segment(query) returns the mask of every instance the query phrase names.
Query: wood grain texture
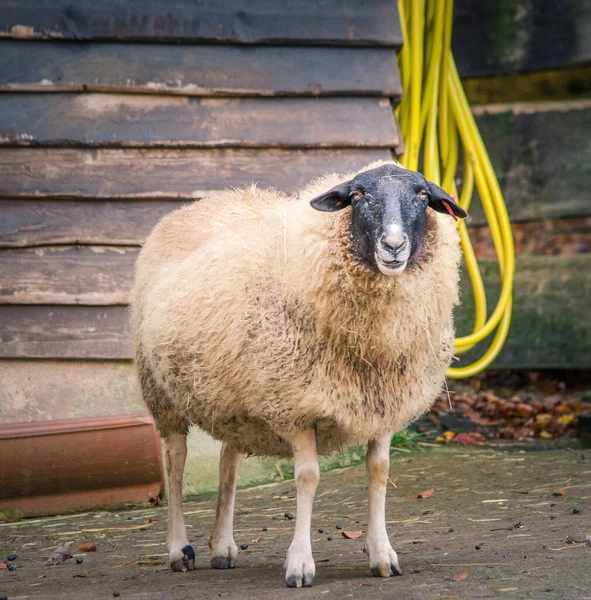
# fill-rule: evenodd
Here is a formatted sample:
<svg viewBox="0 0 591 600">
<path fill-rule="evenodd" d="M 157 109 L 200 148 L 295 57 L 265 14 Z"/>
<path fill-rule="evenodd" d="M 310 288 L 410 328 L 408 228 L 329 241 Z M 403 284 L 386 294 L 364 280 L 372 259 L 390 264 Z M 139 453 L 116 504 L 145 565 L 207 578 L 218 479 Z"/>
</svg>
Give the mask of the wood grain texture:
<svg viewBox="0 0 591 600">
<path fill-rule="evenodd" d="M 192 96 L 257 96 L 380 95 L 400 99 L 401 87 L 395 50 L 390 48 L 273 46 L 188 45 L 125 43 L 109 43 L 93 44 L 73 42 L 4 41 L 0 55 L 0 91 L 31 91 L 40 92 L 87 91 L 164 94 L 176 94 Z"/>
<path fill-rule="evenodd" d="M 0 36 L 22 39 L 115 40 L 131 40 L 177 42 L 225 42 L 245 44 L 305 43 L 326 44 L 354 44 L 399 46 L 402 41 L 399 19 L 396 3 L 386 0 L 322 0 L 285 0 L 279 3 L 274 0 L 227 0 L 213 3 L 206 0 L 128 0 L 124 2 L 94 2 L 90 0 L 78 0 L 75 4 L 69 0 L 5 0 L 0 15 Z"/>
<path fill-rule="evenodd" d="M 0 304 L 71 304 L 104 305 L 127 304 L 130 300 L 130 292 L 133 281 L 134 266 L 140 248 L 100 246 L 60 246 L 29 249 L 7 250 L 0 252 L 0 263 L 4 266 L 0 273 Z"/>
<path fill-rule="evenodd" d="M 591 59 L 591 37 L 588 32 L 591 16 L 591 4 L 585 0 L 564 0 L 558 4 L 542 0 L 534 0 L 526 3 L 515 0 L 500 2 L 496 0 L 457 0 L 454 4 L 454 15 L 452 49 L 461 77 L 475 77 L 571 66 L 589 63 Z"/>
<path fill-rule="evenodd" d="M 18 423 L 117 415 L 145 411 L 145 405 L 142 400 L 134 367 L 127 361 L 30 360 L 0 360 L 0 424 Z"/>
<path fill-rule="evenodd" d="M 361 168 L 375 160 L 392 158 L 388 150 L 285 150 L 185 149 L 179 150 L 97 149 L 0 148 L 0 198 L 30 197 L 115 198 L 127 197 L 178 198 L 188 199 L 197 198 L 210 191 L 257 182 L 262 186 L 270 186 L 287 191 L 292 191 L 308 183 L 312 179 L 326 172 L 344 172 Z"/>
<path fill-rule="evenodd" d="M 591 322 L 588 318 L 589 299 L 591 295 L 591 256 L 586 255 L 547 257 L 520 257 L 517 262 L 514 314 L 509 337 L 500 357 L 492 367 L 501 369 L 591 368 Z M 0 358 L 64 358 L 131 359 L 132 355 L 127 308 L 123 306 L 5 306 L 0 306 Z M 462 283 L 464 303 L 456 312 L 458 332 L 468 332 L 472 324 L 473 309 L 466 279 Z M 482 260 L 482 269 L 487 288 L 493 300 L 498 290 L 498 277 L 495 262 Z"/>
<path fill-rule="evenodd" d="M 577 101 L 569 103 L 549 103 L 480 107 L 477 122 L 503 192 L 510 217 L 514 221 L 528 221 L 566 217 L 591 215 L 591 203 L 588 196 L 591 185 L 591 147 L 588 142 L 591 132 L 591 101 Z M 470 224 L 479 225 L 486 223 L 479 201 L 475 201 L 470 211 Z"/>
<path fill-rule="evenodd" d="M 0 306 L 0 357 L 9 358 L 61 358 L 130 359 L 132 355 L 128 309 L 122 306 L 91 307 L 85 306 L 14 306 Z"/>
<path fill-rule="evenodd" d="M 8 199 L 0 201 L 0 248 L 12 248 L 55 244 L 138 245 L 143 243 L 152 227 L 165 215 L 183 205 L 184 201 L 172 200 L 145 201 L 139 200 L 110 201 L 62 200 L 21 200 Z"/>
<path fill-rule="evenodd" d="M 387 98 L 321 98 L 315 99 L 277 98 L 199 98 L 109 94 L 17 94 L 0 95 L 0 145 L 143 147 L 167 147 L 172 146 L 195 147 L 375 147 L 392 148 L 400 144 L 392 106 Z"/>
</svg>

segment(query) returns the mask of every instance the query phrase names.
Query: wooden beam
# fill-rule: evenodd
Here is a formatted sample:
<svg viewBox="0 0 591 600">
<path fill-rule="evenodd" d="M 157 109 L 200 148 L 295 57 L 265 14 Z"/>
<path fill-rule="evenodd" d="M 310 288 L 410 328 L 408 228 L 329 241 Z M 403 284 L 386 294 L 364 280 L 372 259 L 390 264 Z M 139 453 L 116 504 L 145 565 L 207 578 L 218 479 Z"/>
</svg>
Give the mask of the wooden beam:
<svg viewBox="0 0 591 600">
<path fill-rule="evenodd" d="M 517 260 L 514 295 L 514 308 L 510 331 L 506 344 L 491 369 L 591 369 L 591 320 L 588 315 L 591 295 L 591 254 L 579 255 L 522 257 Z M 456 325 L 458 333 L 463 335 L 471 332 L 474 315 L 473 303 L 468 280 L 464 277 L 462 281 L 462 305 L 456 312 Z M 494 308 L 500 289 L 496 261 L 480 261 L 482 274 L 487 289 L 490 311 Z M 458 365 L 466 365 L 482 354 L 492 340 L 490 338 L 461 359 Z"/>
<path fill-rule="evenodd" d="M 589 301 L 591 294 L 591 255 L 584 255 L 545 257 L 522 257 L 518 259 L 514 296 L 515 300 L 513 319 L 509 337 L 501 355 L 491 368 L 525 369 L 560 368 L 578 369 L 591 368 L 591 322 L 588 317 Z M 63 358 L 132 359 L 127 307 L 122 306 L 5 306 L 0 306 L 0 358 Z M 473 312 L 468 283 L 463 279 L 463 305 L 456 311 L 457 331 L 462 334 L 471 331 Z M 495 272 L 496 264 L 491 261 L 482 261 L 482 270 L 492 303 L 498 290 L 498 277 Z"/>
<path fill-rule="evenodd" d="M 591 203 L 588 198 L 591 187 L 591 149 L 588 141 L 591 134 L 591 100 L 554 103 L 540 103 L 484 106 L 475 108 L 476 120 L 505 197 L 505 201 L 512 221 L 527 221 L 591 215 Z M 470 210 L 469 224 L 482 225 L 486 223 L 480 203 L 477 199 Z"/>
<path fill-rule="evenodd" d="M 461 77 L 476 77 L 573 66 L 591 62 L 591 44 L 589 34 L 589 20 L 591 13 L 588 2 L 581 0 L 565 0 L 559 4 L 540 0 L 535 0 L 525 3 L 515 0 L 457 0 L 454 4 L 454 14 L 452 48 Z"/>
<path fill-rule="evenodd" d="M 285 0 L 279 3 L 274 0 L 230 0 L 214 3 L 203 0 L 128 0 L 124 2 L 94 2 L 90 0 L 79 0 L 73 5 L 70 0 L 6 0 L 0 13 L 0 36 L 18 39 L 60 39 L 80 41 L 97 40 L 135 40 L 155 42 L 220 42 L 240 44 L 341 44 L 401 46 L 402 40 L 397 5 L 389 0 L 367 0 L 361 3 L 356 0 Z"/>
<path fill-rule="evenodd" d="M 142 400 L 135 369 L 129 361 L 30 360 L 6 360 L 0 360 L 0 421 L 4 426 L 10 423 L 19 423 L 87 417 L 108 416 L 146 411 L 146 407 Z"/>
<path fill-rule="evenodd" d="M 0 97 L 0 145 L 144 147 L 276 147 L 283 148 L 320 147 L 393 148 L 401 144 L 391 103 L 386 98 L 324 98 L 312 99 L 290 98 L 193 98 L 166 96 L 103 94 L 5 94 Z"/>
<path fill-rule="evenodd" d="M 5 266 L 0 273 L 0 304 L 69 304 L 104 305 L 127 304 L 130 300 L 134 266 L 139 251 L 138 247 L 86 246 L 59 246 L 0 251 L 0 262 Z"/>
<path fill-rule="evenodd" d="M 402 92 L 395 51 L 391 48 L 328 47 L 284 46 L 188 45 L 127 43 L 109 43 L 93 44 L 74 42 L 13 41 L 3 41 L 0 56 L 0 91 L 55 92 L 71 91 L 176 94 L 191 96 L 283 96 L 362 95 L 387 96 L 399 99 Z"/>
<path fill-rule="evenodd" d="M 38 306 L 15 305 L 11 306 L 0 306 L 0 357 L 9 358 L 35 358 L 130 359 L 132 355 L 128 309 L 123 306 L 90 307 L 86 306 Z"/>
<path fill-rule="evenodd" d="M 186 203 L 179 200 L 113 200 L 109 201 L 93 200 L 24 200 L 6 199 L 0 201 L 0 248 L 13 248 L 54 244 L 139 245 L 143 243 L 153 226 L 166 214 Z"/>
<path fill-rule="evenodd" d="M 392 158 L 389 150 L 289 150 L 185 149 L 181 150 L 103 149 L 0 148 L 0 198 L 31 197 L 107 198 L 174 198 L 191 199 L 200 197 L 210 191 L 253 182 L 287 191 L 292 191 L 307 184 L 311 179 L 328 172 L 343 172 L 358 169 L 376 160 Z"/>
</svg>

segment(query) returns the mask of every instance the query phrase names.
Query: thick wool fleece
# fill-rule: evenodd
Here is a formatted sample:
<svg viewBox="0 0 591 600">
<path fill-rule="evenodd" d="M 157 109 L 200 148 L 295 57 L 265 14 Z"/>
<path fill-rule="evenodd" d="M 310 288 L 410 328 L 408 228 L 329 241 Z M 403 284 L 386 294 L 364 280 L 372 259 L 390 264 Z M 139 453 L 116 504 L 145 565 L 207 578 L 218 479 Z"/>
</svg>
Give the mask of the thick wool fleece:
<svg viewBox="0 0 591 600">
<path fill-rule="evenodd" d="M 296 198 L 254 186 L 218 193 L 166 216 L 151 233 L 138 259 L 132 312 L 137 364 L 144 397 L 162 435 L 186 431 L 192 423 L 242 451 L 254 454 L 287 455 L 292 453 L 281 434 L 315 426 L 318 451 L 322 454 L 402 429 L 425 411 L 441 390 L 453 350 L 452 308 L 458 301 L 458 268 L 460 253 L 455 224 L 451 218 L 428 209 L 428 231 L 416 263 L 400 275 L 389 277 L 356 264 L 350 251 L 350 208 L 334 213 L 321 213 L 310 207 L 309 200 L 354 175 L 331 174 L 311 183 Z M 363 171 L 386 163 L 371 164 Z"/>
</svg>

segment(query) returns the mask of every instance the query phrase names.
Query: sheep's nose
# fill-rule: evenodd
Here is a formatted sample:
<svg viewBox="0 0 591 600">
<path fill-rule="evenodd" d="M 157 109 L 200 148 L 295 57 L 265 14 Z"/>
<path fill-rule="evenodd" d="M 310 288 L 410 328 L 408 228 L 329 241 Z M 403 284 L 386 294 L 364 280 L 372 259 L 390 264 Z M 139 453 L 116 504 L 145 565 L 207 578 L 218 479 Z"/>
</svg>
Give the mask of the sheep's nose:
<svg viewBox="0 0 591 600">
<path fill-rule="evenodd" d="M 401 231 L 390 231 L 382 235 L 380 239 L 380 244 L 384 250 L 394 255 L 400 253 L 405 247 L 408 242 L 408 237 Z"/>
</svg>

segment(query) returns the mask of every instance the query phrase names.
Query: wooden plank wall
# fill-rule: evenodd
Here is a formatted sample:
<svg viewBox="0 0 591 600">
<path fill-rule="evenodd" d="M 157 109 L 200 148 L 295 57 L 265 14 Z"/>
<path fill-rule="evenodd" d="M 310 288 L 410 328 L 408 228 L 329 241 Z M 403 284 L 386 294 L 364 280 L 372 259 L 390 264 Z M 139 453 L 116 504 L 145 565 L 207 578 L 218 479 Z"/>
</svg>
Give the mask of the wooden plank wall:
<svg viewBox="0 0 591 600">
<path fill-rule="evenodd" d="M 106 363 L 125 362 L 128 379 L 132 377 L 127 307 L 137 253 L 150 230 L 164 214 L 210 191 L 253 182 L 291 192 L 324 172 L 353 170 L 379 158 L 387 159 L 402 146 L 393 109 L 402 94 L 396 56 L 402 41 L 396 5 L 389 0 L 329 0 L 323 1 L 227 0 L 221 4 L 196 0 L 141 0 L 97 2 L 61 0 L 4 0 L 0 13 L 0 319 L 0 370 L 5 378 L 25 363 L 40 395 L 51 371 L 46 361 L 57 361 L 56 379 L 67 370 L 73 380 L 78 372 L 90 386 L 88 360 L 97 360 L 97 382 Z M 12 405 L 8 390 L 0 405 Z"/>
<path fill-rule="evenodd" d="M 402 37 L 393 1 L 283 2 L 280 16 L 272 0 L 225 1 L 223 14 L 209 15 L 209 2 L 180 0 L 174 5 L 190 7 L 177 18 L 162 0 L 95 3 L 80 1 L 74 10 L 66 0 L 9 0 L 0 15 L 0 181 L 0 353 L 8 369 L 15 360 L 29 362 L 33 378 L 36 364 L 63 358 L 74 373 L 86 360 L 127 361 L 131 358 L 127 311 L 134 259 L 149 230 L 165 213 L 212 190 L 253 181 L 290 191 L 323 172 L 356 168 L 401 149 L 401 142 L 392 109 L 402 94 L 395 56 Z M 509 212 L 517 228 L 551 220 L 591 215 L 588 192 L 591 176 L 588 143 L 590 102 L 475 106 L 476 116 L 506 195 Z M 586 318 L 585 298 L 589 298 L 590 255 L 543 257 L 524 255 L 518 258 L 514 319 L 510 339 L 496 366 L 503 368 L 591 368 L 591 326 Z M 457 62 L 465 77 L 585 64 L 590 57 L 587 39 L 580 32 L 591 23 L 581 2 L 569 4 L 570 25 L 554 30 L 559 49 L 551 60 L 540 55 L 535 36 L 549 35 L 548 7 L 535 0 L 525 18 L 514 20 L 517 39 L 529 31 L 528 51 L 517 61 L 510 45 L 499 51 L 505 19 L 517 10 L 510 1 L 502 12 L 494 2 L 456 1 L 454 45 Z M 465 287 L 466 309 L 458 313 L 459 328 L 469 329 L 472 316 L 469 292 Z M 493 289 L 497 285 L 494 264 L 483 262 L 486 280 Z M 475 203 L 470 225 L 480 228 L 485 219 Z"/>
</svg>

